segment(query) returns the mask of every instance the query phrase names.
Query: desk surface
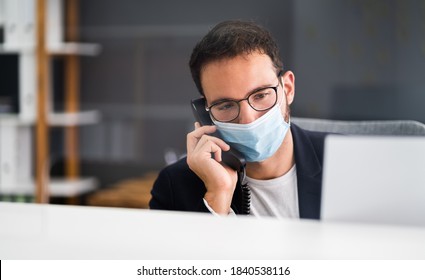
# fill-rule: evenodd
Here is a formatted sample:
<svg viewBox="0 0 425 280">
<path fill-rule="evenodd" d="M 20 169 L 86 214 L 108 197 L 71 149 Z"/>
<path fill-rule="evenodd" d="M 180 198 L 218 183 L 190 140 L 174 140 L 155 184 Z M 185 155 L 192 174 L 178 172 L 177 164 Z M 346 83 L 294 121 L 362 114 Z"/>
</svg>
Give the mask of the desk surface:
<svg viewBox="0 0 425 280">
<path fill-rule="evenodd" d="M 260 219 L 251 217 L 219 218 L 206 214 L 94 207 L 46 205 L 11 203 L 0 203 L 0 259 L 425 259 L 425 227 L 403 227 L 356 224 L 331 223 L 303 220 L 281 220 L 269 218 Z"/>
</svg>

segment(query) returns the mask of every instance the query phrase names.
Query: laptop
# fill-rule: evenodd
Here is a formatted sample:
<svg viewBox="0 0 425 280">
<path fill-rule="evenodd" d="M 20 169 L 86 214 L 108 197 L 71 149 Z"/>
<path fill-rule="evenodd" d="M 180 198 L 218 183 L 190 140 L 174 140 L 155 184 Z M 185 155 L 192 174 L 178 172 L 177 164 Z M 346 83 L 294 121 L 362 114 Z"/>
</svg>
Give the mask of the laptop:
<svg viewBox="0 0 425 280">
<path fill-rule="evenodd" d="M 407 136 L 355 136 L 331 135 L 325 139 L 325 147 L 321 215 L 322 221 L 355 222 L 400 225 L 425 226 L 425 137 Z"/>
</svg>

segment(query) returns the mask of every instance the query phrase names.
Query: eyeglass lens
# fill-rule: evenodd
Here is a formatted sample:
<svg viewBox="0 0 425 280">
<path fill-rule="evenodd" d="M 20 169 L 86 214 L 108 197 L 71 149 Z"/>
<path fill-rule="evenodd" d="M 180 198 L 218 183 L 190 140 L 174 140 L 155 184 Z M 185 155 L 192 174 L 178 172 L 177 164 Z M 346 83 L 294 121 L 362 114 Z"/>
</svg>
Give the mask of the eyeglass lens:
<svg viewBox="0 0 425 280">
<path fill-rule="evenodd" d="M 264 111 L 269 109 L 275 105 L 277 100 L 277 91 L 276 87 L 269 87 L 258 91 L 251 94 L 246 98 L 238 101 L 234 100 L 227 100 L 214 104 L 210 109 L 212 114 L 215 119 L 219 121 L 226 122 L 231 121 L 237 118 L 240 112 L 240 107 L 239 102 L 247 100 L 249 105 L 256 111 Z"/>
</svg>

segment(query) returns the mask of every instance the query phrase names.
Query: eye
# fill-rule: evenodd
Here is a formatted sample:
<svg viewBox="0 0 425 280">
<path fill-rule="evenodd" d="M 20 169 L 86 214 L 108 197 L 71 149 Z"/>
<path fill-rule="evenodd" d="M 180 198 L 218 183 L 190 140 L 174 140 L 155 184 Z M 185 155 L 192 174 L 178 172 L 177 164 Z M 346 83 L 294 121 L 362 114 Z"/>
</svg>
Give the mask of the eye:
<svg viewBox="0 0 425 280">
<path fill-rule="evenodd" d="M 215 109 L 219 111 L 228 111 L 234 109 L 237 105 L 232 101 L 226 101 L 219 103 L 215 105 L 214 106 Z"/>
<path fill-rule="evenodd" d="M 266 99 L 271 96 L 272 92 L 271 90 L 263 90 L 259 92 L 257 92 L 251 95 L 250 99 L 255 102 L 257 102 Z"/>
</svg>

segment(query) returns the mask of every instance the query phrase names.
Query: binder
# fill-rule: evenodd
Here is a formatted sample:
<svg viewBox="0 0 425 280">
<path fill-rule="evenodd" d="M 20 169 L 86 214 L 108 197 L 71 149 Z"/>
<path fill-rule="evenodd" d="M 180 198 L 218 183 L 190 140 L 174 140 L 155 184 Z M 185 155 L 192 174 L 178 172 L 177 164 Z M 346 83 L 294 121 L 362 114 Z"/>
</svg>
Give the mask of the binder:
<svg viewBox="0 0 425 280">
<path fill-rule="evenodd" d="M 47 39 L 46 37 L 48 49 L 53 47 L 59 45 L 63 42 L 64 34 L 63 36 L 64 17 L 63 0 L 47 0 L 47 22 L 46 26 L 47 30 L 46 29 Z"/>
<path fill-rule="evenodd" d="M 16 173 L 18 177 L 16 180 L 19 183 L 30 184 L 28 183 L 33 182 L 33 178 L 32 169 L 33 167 L 32 148 L 33 139 L 32 134 L 32 127 L 29 125 L 20 125 L 18 128 L 18 137 L 16 146 L 17 150 L 17 161 L 16 165 L 17 171 Z"/>
<path fill-rule="evenodd" d="M 0 17 L 0 26 L 3 21 L 4 31 L 4 45 L 8 48 L 25 48 L 27 49 L 35 46 L 36 26 L 35 28 L 36 19 L 35 8 L 36 0 L 0 0 L 0 8 L 2 11 Z"/>
<path fill-rule="evenodd" d="M 36 90 L 36 59 L 34 51 L 30 51 L 26 52 L 22 52 L 19 57 L 19 83 L 20 87 L 19 92 L 19 115 L 20 119 L 26 122 L 35 122 L 36 118 L 36 95 L 37 97 Z"/>
<path fill-rule="evenodd" d="M 0 184 L 2 191 L 6 191 L 10 189 L 12 185 L 16 182 L 17 175 L 17 171 L 15 167 L 17 164 L 17 159 L 16 155 L 17 149 L 16 145 L 18 138 L 17 131 L 17 127 L 13 125 L 5 123 L 0 123 Z"/>
<path fill-rule="evenodd" d="M 31 177 L 32 170 L 31 147 L 31 127 L 28 125 L 23 125 L 18 122 L 4 122 L 0 122 L 0 193 L 13 193 L 21 185 L 32 181 L 32 175 Z"/>
<path fill-rule="evenodd" d="M 3 0 L 4 12 L 4 42 L 5 46 L 10 47 L 15 47 L 20 45 L 21 39 L 20 29 L 21 15 L 20 10 L 21 4 L 21 0 Z"/>
<path fill-rule="evenodd" d="M 4 0 L 0 0 L 0 45 L 4 43 L 4 30 L 5 18 L 4 20 L 5 15 L 4 11 L 5 9 L 4 4 Z"/>
<path fill-rule="evenodd" d="M 20 22 L 21 42 L 22 45 L 31 47 L 35 47 L 36 31 L 36 9 L 35 4 L 36 6 L 36 0 L 21 0 L 21 17 L 22 21 Z"/>
<path fill-rule="evenodd" d="M 19 54 L 15 53 L 8 53 L 6 54 L 0 54 L 0 116 L 5 113 L 8 114 L 14 114 L 19 112 Z"/>
<path fill-rule="evenodd" d="M 2 26 L 4 17 L 4 9 L 3 0 L 0 0 L 0 26 Z"/>
</svg>

